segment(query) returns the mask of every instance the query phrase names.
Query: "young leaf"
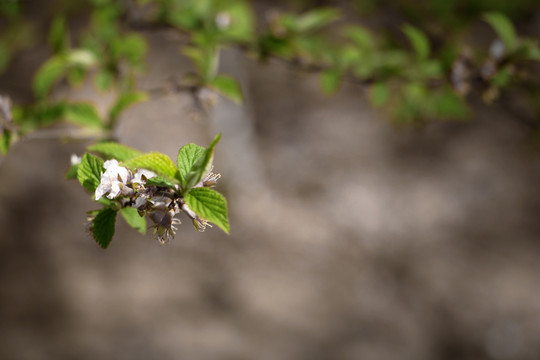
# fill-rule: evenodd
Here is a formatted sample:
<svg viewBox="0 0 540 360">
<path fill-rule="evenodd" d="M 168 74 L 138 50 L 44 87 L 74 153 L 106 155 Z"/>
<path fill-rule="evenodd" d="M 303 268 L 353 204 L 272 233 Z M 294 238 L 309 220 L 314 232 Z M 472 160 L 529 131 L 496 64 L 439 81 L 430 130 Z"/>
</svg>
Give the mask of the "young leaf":
<svg viewBox="0 0 540 360">
<path fill-rule="evenodd" d="M 147 99 L 147 94 L 143 92 L 128 92 L 120 95 L 115 103 L 109 111 L 109 120 L 111 124 L 115 122 L 121 113 L 130 106 L 136 103 L 144 101 Z"/>
<path fill-rule="evenodd" d="M 428 39 L 424 33 L 418 29 L 410 25 L 407 24 L 402 27 L 402 30 L 407 37 L 411 44 L 419 60 L 425 60 L 429 57 L 430 49 L 430 44 Z"/>
<path fill-rule="evenodd" d="M 108 247 L 111 241 L 115 231 L 115 226 L 117 211 L 110 208 L 106 208 L 98 212 L 92 223 L 92 230 L 93 236 L 96 242 L 104 249 Z"/>
<path fill-rule="evenodd" d="M 241 103 L 243 101 L 243 97 L 240 86 L 237 81 L 237 80 L 230 76 L 229 75 L 219 74 L 210 82 L 209 86 L 216 91 L 222 95 L 237 103 Z"/>
<path fill-rule="evenodd" d="M 79 125 L 86 126 L 90 128 L 101 129 L 103 125 L 101 118 L 96 109 L 94 105 L 89 103 L 67 103 L 66 106 L 64 115 L 66 120 L 72 123 Z"/>
<path fill-rule="evenodd" d="M 126 162 L 122 165 L 132 169 L 146 169 L 154 172 L 159 175 L 172 179 L 176 178 L 178 170 L 176 166 L 172 160 L 166 155 L 161 153 L 155 152 L 151 152 L 131 159 Z"/>
<path fill-rule="evenodd" d="M 490 24 L 504 44 L 509 51 L 513 51 L 517 43 L 517 38 L 516 34 L 515 29 L 511 21 L 504 15 L 500 13 L 494 12 L 486 13 L 483 17 L 486 22 Z"/>
<path fill-rule="evenodd" d="M 328 69 L 321 73 L 320 77 L 320 81 L 321 87 L 324 93 L 328 95 L 332 95 L 336 93 L 341 83 L 342 79 L 342 72 L 336 69 Z"/>
<path fill-rule="evenodd" d="M 38 98 L 42 98 L 46 96 L 49 92 L 54 84 L 64 75 L 67 69 L 67 65 L 65 59 L 61 56 L 54 56 L 45 62 L 39 69 L 35 75 L 33 81 L 33 89 L 35 94 Z"/>
<path fill-rule="evenodd" d="M 182 147 L 179 151 L 177 161 L 180 177 L 183 185 L 187 184 L 186 183 L 186 178 L 187 174 L 191 171 L 193 166 L 197 160 L 201 157 L 205 150 L 204 148 L 195 144 L 191 143 Z"/>
<path fill-rule="evenodd" d="M 110 159 L 115 159 L 119 161 L 124 162 L 134 158 L 142 155 L 141 152 L 133 148 L 114 142 L 102 142 L 89 146 L 86 150 L 97 153 L 107 160 Z"/>
<path fill-rule="evenodd" d="M 205 175 L 209 172 L 212 166 L 212 163 L 214 151 L 216 144 L 220 141 L 221 134 L 218 134 L 200 157 L 193 165 L 190 170 L 185 176 L 185 183 L 183 187 L 184 194 L 185 193 L 189 192 L 191 188 L 201 181 Z"/>
<path fill-rule="evenodd" d="M 140 233 L 144 235 L 146 232 L 146 219 L 143 217 L 141 217 L 136 209 L 132 207 L 125 207 L 120 210 L 121 215 L 128 224 L 129 225 Z"/>
<path fill-rule="evenodd" d="M 229 228 L 227 203 L 226 199 L 219 193 L 211 189 L 203 187 L 199 187 L 191 190 L 189 193 L 184 196 L 184 200 L 188 205 L 198 216 L 215 224 L 228 234 L 230 229 Z"/>
<path fill-rule="evenodd" d="M 104 170 L 103 164 L 103 160 L 97 157 L 87 153 L 85 153 L 78 168 L 77 173 L 77 177 L 82 186 L 86 189 L 92 193 L 94 193 L 101 180 L 101 174 Z"/>
</svg>

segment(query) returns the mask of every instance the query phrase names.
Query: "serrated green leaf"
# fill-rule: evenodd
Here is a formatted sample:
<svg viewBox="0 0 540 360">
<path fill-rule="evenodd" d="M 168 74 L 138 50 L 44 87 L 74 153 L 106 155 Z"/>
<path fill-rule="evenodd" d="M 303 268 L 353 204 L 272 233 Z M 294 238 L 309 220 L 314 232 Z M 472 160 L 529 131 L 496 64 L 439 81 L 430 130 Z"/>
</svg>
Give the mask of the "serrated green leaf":
<svg viewBox="0 0 540 360">
<path fill-rule="evenodd" d="M 89 151 L 94 152 L 100 155 L 107 160 L 111 159 L 115 159 L 119 161 L 124 162 L 137 157 L 143 155 L 143 153 L 133 148 L 114 142 L 102 142 L 90 146 L 86 149 Z"/>
<path fill-rule="evenodd" d="M 341 84 L 342 79 L 343 75 L 342 72 L 336 69 L 329 69 L 322 72 L 320 76 L 320 84 L 322 89 L 325 94 L 330 95 L 335 94 Z"/>
<path fill-rule="evenodd" d="M 100 70 L 95 74 L 94 79 L 94 83 L 98 90 L 103 91 L 107 91 L 110 89 L 114 82 L 114 77 L 113 75 L 110 71 L 106 70 Z"/>
<path fill-rule="evenodd" d="M 53 20 L 50 27 L 48 38 L 48 42 L 52 49 L 54 53 L 59 53 L 65 50 L 67 45 L 66 26 L 66 20 L 64 16 L 56 16 Z"/>
<path fill-rule="evenodd" d="M 205 148 L 192 143 L 182 147 L 178 153 L 177 163 L 179 171 L 180 178 L 182 182 L 182 186 L 186 184 L 186 177 L 189 172 L 192 171 L 192 167 L 203 154 L 205 150 Z"/>
<path fill-rule="evenodd" d="M 129 225 L 140 233 L 144 235 L 146 232 L 146 219 L 140 216 L 136 208 L 129 207 L 125 207 L 120 210 L 121 215 L 128 224 Z"/>
<path fill-rule="evenodd" d="M 514 26 L 510 20 L 506 16 L 501 13 L 493 12 L 483 14 L 484 20 L 492 26 L 492 27 L 504 44 L 509 51 L 513 51 L 515 49 L 517 42 L 517 37 Z"/>
<path fill-rule="evenodd" d="M 97 111 L 94 105 L 89 103 L 67 103 L 64 114 L 66 120 L 74 124 L 79 125 L 85 126 L 90 128 L 101 129 L 103 126 L 100 116 Z"/>
<path fill-rule="evenodd" d="M 34 77 L 33 82 L 33 89 L 35 94 L 38 98 L 42 98 L 46 96 L 50 91 L 53 85 L 64 75 L 67 70 L 67 65 L 65 59 L 61 56 L 54 56 L 45 62 L 38 70 Z"/>
<path fill-rule="evenodd" d="M 143 92 L 128 92 L 120 95 L 115 103 L 109 111 L 109 119 L 110 123 L 114 123 L 118 118 L 122 112 L 128 108 L 136 103 L 144 101 L 147 99 L 147 94 Z"/>
<path fill-rule="evenodd" d="M 224 232 L 229 233 L 228 209 L 226 199 L 220 193 L 208 188 L 200 187 L 191 190 L 189 193 L 184 196 L 184 200 L 193 211 L 200 217 L 207 220 L 221 228 Z"/>
<path fill-rule="evenodd" d="M 185 176 L 185 184 L 183 184 L 183 194 L 188 192 L 206 176 L 212 167 L 212 163 L 215 147 L 221 138 L 221 134 L 218 134 L 195 163 L 192 165 L 191 169 Z"/>
<path fill-rule="evenodd" d="M 131 159 L 123 163 L 123 166 L 133 169 L 146 169 L 152 171 L 158 175 L 166 177 L 171 179 L 175 179 L 177 175 L 178 170 L 176 166 L 172 160 L 166 155 L 161 153 L 155 152 L 151 152 Z"/>
<path fill-rule="evenodd" d="M 373 106 L 378 107 L 384 104 L 388 99 L 390 94 L 389 89 L 387 84 L 382 82 L 376 82 L 378 83 L 374 83 L 371 87 L 370 96 L 371 104 L 372 102 Z"/>
<path fill-rule="evenodd" d="M 88 153 L 85 153 L 81 160 L 77 172 L 77 177 L 82 186 L 93 194 L 100 183 L 101 179 L 101 174 L 104 170 L 104 164 L 103 160 L 99 158 Z"/>
<path fill-rule="evenodd" d="M 425 60 L 429 57 L 430 51 L 430 44 L 428 39 L 424 33 L 418 29 L 408 24 L 407 24 L 402 27 L 402 30 L 407 37 L 411 44 L 419 60 Z"/>
<path fill-rule="evenodd" d="M 229 75 L 219 74 L 210 82 L 209 87 L 213 89 L 222 95 L 226 97 L 235 102 L 240 103 L 243 101 L 243 97 L 241 89 L 239 84 L 237 80 Z"/>
<path fill-rule="evenodd" d="M 93 236 L 95 240 L 102 248 L 106 249 L 109 245 L 112 240 L 115 230 L 115 226 L 117 211 L 110 208 L 106 208 L 98 212 L 92 223 L 92 230 Z"/>
</svg>

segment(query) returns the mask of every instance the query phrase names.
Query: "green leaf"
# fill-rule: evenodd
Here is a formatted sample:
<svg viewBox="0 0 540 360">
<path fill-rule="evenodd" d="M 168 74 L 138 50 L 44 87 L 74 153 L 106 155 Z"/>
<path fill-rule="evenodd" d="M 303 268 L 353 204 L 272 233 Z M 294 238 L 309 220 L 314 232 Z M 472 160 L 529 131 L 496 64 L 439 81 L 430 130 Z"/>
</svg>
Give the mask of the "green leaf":
<svg viewBox="0 0 540 360">
<path fill-rule="evenodd" d="M 129 63 L 134 66 L 138 66 L 142 65 L 144 60 L 144 56 L 147 50 L 147 44 L 144 38 L 140 35 L 135 33 L 131 33 L 124 36 L 120 37 L 113 38 L 113 41 L 111 41 L 111 49 L 112 53 L 115 58 L 122 57 L 126 58 Z"/>
<path fill-rule="evenodd" d="M 65 179 L 76 179 L 78 176 L 78 170 L 79 164 L 73 164 L 75 165 L 71 165 L 67 172 L 64 174 Z"/>
<path fill-rule="evenodd" d="M 176 166 L 172 160 L 167 155 L 157 152 L 151 152 L 131 159 L 123 163 L 123 165 L 133 170 L 136 169 L 146 169 L 152 171 L 161 176 L 164 176 L 171 179 L 175 179 L 177 175 L 178 170 Z"/>
<path fill-rule="evenodd" d="M 250 41 L 253 37 L 255 33 L 254 30 L 254 15 L 251 6 L 246 2 L 242 1 L 228 2 L 227 7 L 216 16 L 228 16 L 230 19 L 230 24 L 223 29 L 220 29 L 224 38 L 231 41 Z"/>
<path fill-rule="evenodd" d="M 85 49 L 75 49 L 67 53 L 65 57 L 67 64 L 74 66 L 79 66 L 84 68 L 88 68 L 96 64 L 97 64 L 98 60 L 94 53 L 89 50 Z"/>
<path fill-rule="evenodd" d="M 67 39 L 66 20 L 64 16 L 56 16 L 53 20 L 50 27 L 48 38 L 48 42 L 52 49 L 54 53 L 59 53 L 65 50 L 67 46 Z"/>
<path fill-rule="evenodd" d="M 513 51 L 517 44 L 517 37 L 514 26 L 510 20 L 506 16 L 501 13 L 493 12 L 483 14 L 484 21 L 490 24 L 499 37 L 503 42 L 508 51 Z"/>
<path fill-rule="evenodd" d="M 85 79 L 86 73 L 85 69 L 80 67 L 72 67 L 72 68 L 68 70 L 67 77 L 69 83 L 72 87 L 81 86 Z"/>
<path fill-rule="evenodd" d="M 0 133 L 0 154 L 5 155 L 7 154 L 11 146 L 13 138 L 11 131 L 7 130 L 4 130 L 3 133 Z"/>
<path fill-rule="evenodd" d="M 182 186 L 186 184 L 186 178 L 187 174 L 191 171 L 193 166 L 199 158 L 204 154 L 205 148 L 192 143 L 182 147 L 178 153 L 177 163 L 179 171 L 180 178 L 182 182 Z"/>
<path fill-rule="evenodd" d="M 117 100 L 114 104 L 109 111 L 109 120 L 112 125 L 116 121 L 121 113 L 129 107 L 136 103 L 144 101 L 148 98 L 147 94 L 143 92 L 127 92 L 120 95 Z"/>
<path fill-rule="evenodd" d="M 143 153 L 133 148 L 114 142 L 102 142 L 92 145 L 87 148 L 88 151 L 94 152 L 100 155 L 107 160 L 111 159 L 115 159 L 119 161 L 124 162 L 137 157 L 143 155 Z"/>
<path fill-rule="evenodd" d="M 158 176 L 156 176 L 151 178 L 146 181 L 146 185 L 153 185 L 163 187 L 171 188 L 175 188 L 177 184 L 173 181 L 170 179 Z"/>
<path fill-rule="evenodd" d="M 210 82 L 209 87 L 210 87 L 222 95 L 237 103 L 241 103 L 243 100 L 242 92 L 237 80 L 230 76 L 229 75 L 219 74 Z"/>
<path fill-rule="evenodd" d="M 190 170 L 185 176 L 185 184 L 183 184 L 183 192 L 186 193 L 190 191 L 192 187 L 199 183 L 208 173 L 212 167 L 212 163 L 215 147 L 221 138 L 221 134 L 218 134 L 200 157 L 193 165 Z"/>
<path fill-rule="evenodd" d="M 114 82 L 114 76 L 110 71 L 106 70 L 100 70 L 95 74 L 94 79 L 94 83 L 99 91 L 106 91 L 110 89 Z"/>
<path fill-rule="evenodd" d="M 92 223 L 92 230 L 93 236 L 95 240 L 102 248 L 106 249 L 109 245 L 113 237 L 115 230 L 115 226 L 117 211 L 110 208 L 106 208 L 98 212 Z"/>
<path fill-rule="evenodd" d="M 136 208 L 129 207 L 125 207 L 120 210 L 121 215 L 128 224 L 129 225 L 140 233 L 144 235 L 146 232 L 146 218 L 140 216 Z"/>
<path fill-rule="evenodd" d="M 407 24 L 402 27 L 402 30 L 407 37 L 411 44 L 419 60 L 425 60 L 429 57 L 430 51 L 430 44 L 428 39 L 424 33 L 418 29 L 408 24 Z"/>
<path fill-rule="evenodd" d="M 184 200 L 188 205 L 198 216 L 215 224 L 228 234 L 230 230 L 229 227 L 227 201 L 220 193 L 208 188 L 200 187 L 191 190 L 189 193 L 184 196 Z"/>
<path fill-rule="evenodd" d="M 330 95 L 335 94 L 339 87 L 341 83 L 343 75 L 342 72 L 336 69 L 329 69 L 322 72 L 320 76 L 320 84 L 322 89 L 325 94 Z"/>
<path fill-rule="evenodd" d="M 370 97 L 371 103 L 376 107 L 382 106 L 388 99 L 390 94 L 390 92 L 387 84 L 382 82 L 376 82 L 371 86 Z"/>
<path fill-rule="evenodd" d="M 91 128 L 100 129 L 104 126 L 100 116 L 97 111 L 94 105 L 89 103 L 67 103 L 64 114 L 66 120 L 74 124 L 79 125 L 85 126 Z"/>
<path fill-rule="evenodd" d="M 100 183 L 101 179 L 101 174 L 104 170 L 103 164 L 104 164 L 103 160 L 99 158 L 88 153 L 85 153 L 78 167 L 77 173 L 77 177 L 82 186 L 93 194 Z"/>
<path fill-rule="evenodd" d="M 350 25 L 343 29 L 343 35 L 351 40 L 354 44 L 360 48 L 365 51 L 373 51 L 375 48 L 375 43 L 373 39 L 373 36 L 370 31 L 362 27 L 354 25 Z"/>
<path fill-rule="evenodd" d="M 315 30 L 323 27 L 328 25 L 336 20 L 341 16 L 339 10 L 332 8 L 317 8 L 301 15 L 296 19 L 295 24 L 295 30 L 298 32 L 306 32 Z"/>
<path fill-rule="evenodd" d="M 46 96 L 50 91 L 53 85 L 64 75 L 67 70 L 67 66 L 66 62 L 64 58 L 60 56 L 54 56 L 45 62 L 38 70 L 34 77 L 33 82 L 33 89 L 35 94 L 38 98 L 42 98 Z"/>
</svg>

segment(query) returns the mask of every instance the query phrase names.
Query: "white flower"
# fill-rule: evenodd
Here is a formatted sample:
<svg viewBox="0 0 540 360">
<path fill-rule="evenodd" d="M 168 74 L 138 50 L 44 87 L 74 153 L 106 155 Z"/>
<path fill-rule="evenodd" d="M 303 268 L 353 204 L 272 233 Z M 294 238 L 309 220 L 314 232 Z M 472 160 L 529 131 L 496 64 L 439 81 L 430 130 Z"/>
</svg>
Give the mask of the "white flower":
<svg viewBox="0 0 540 360">
<path fill-rule="evenodd" d="M 105 172 L 101 174 L 101 181 L 95 192 L 95 200 L 99 200 L 104 195 L 108 193 L 107 198 L 112 199 L 120 195 L 126 195 L 130 194 L 134 191 L 126 185 L 131 180 L 132 176 L 131 172 L 126 168 L 119 165 L 118 161 L 113 159 L 114 160 L 109 160 L 104 163 Z"/>
<path fill-rule="evenodd" d="M 135 173 L 132 180 L 130 181 L 133 183 L 137 183 L 141 184 L 146 182 L 147 179 L 149 179 L 154 177 L 157 176 L 154 172 L 144 169 L 138 169 Z M 146 180 L 143 180 L 143 175 L 146 179 Z"/>
<path fill-rule="evenodd" d="M 215 19 L 215 23 L 217 27 L 221 30 L 225 30 L 230 27 L 231 23 L 231 17 L 229 13 L 225 12 L 220 12 L 216 15 Z"/>
<path fill-rule="evenodd" d="M 79 155 L 78 157 L 75 153 L 73 153 L 70 158 L 70 162 L 72 166 L 80 164 L 82 159 Z"/>
</svg>

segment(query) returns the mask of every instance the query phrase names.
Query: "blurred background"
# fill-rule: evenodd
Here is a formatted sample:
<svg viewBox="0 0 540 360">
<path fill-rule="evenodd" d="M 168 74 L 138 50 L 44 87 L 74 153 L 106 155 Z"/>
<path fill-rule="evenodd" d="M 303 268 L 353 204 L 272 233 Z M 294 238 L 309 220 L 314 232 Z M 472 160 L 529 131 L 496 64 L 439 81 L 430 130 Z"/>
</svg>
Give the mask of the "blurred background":
<svg viewBox="0 0 540 360">
<path fill-rule="evenodd" d="M 14 145 L 0 165 L 0 359 L 8 359 L 368 359 L 539 359 L 540 355 L 540 151 L 531 129 L 496 105 L 470 98 L 472 114 L 466 121 L 430 121 L 421 124 L 395 125 L 383 110 L 373 110 L 365 86 L 345 81 L 333 98 L 322 94 L 317 75 L 300 71 L 281 61 L 259 62 L 230 47 L 222 51 L 219 70 L 239 78 L 246 101 L 240 105 L 223 98 L 205 114 L 197 107 L 189 93 L 171 92 L 132 107 L 123 114 L 117 130 L 118 141 L 145 151 L 162 151 L 174 159 L 180 146 L 192 142 L 205 146 L 220 131 L 223 137 L 216 150 L 215 170 L 223 175 L 217 187 L 229 201 L 231 235 L 214 228 L 198 234 L 185 217 L 173 242 L 162 246 L 150 235 L 142 236 L 119 219 L 112 245 L 103 251 L 85 231 L 86 211 L 98 208 L 76 180 L 63 180 L 72 153 L 81 155 L 92 142 L 51 139 L 50 132 L 37 133 Z M 193 65 L 179 53 L 175 35 L 164 29 L 142 30 L 149 48 L 146 71 L 138 77 L 138 88 L 155 89 Z M 535 1 L 456 1 L 455 11 L 443 19 L 452 27 L 496 5 L 537 38 L 540 34 L 540 9 Z M 0 90 L 16 103 L 32 101 L 31 76 L 49 54 L 46 43 L 38 43 L 17 54 L 0 80 Z M 359 1 L 354 4 L 376 25 L 404 17 L 415 24 L 441 15 L 428 5 L 444 2 L 384 1 Z M 103 112 L 113 101 L 109 93 L 98 93 L 90 82 L 74 89 L 64 83 L 55 88 L 53 97 L 90 100 Z M 277 9 L 303 10 L 318 5 L 345 6 L 341 1 L 257 1 L 253 4 L 258 16 Z M 40 28 L 55 12 L 39 1 L 27 1 L 28 13 Z M 492 41 L 485 25 L 473 23 L 471 37 L 479 43 Z"/>
</svg>

